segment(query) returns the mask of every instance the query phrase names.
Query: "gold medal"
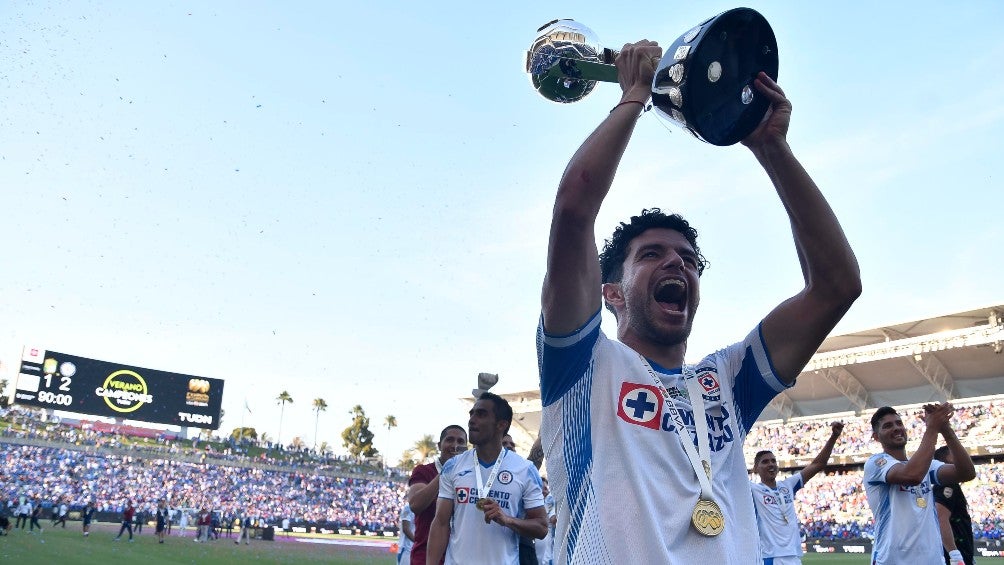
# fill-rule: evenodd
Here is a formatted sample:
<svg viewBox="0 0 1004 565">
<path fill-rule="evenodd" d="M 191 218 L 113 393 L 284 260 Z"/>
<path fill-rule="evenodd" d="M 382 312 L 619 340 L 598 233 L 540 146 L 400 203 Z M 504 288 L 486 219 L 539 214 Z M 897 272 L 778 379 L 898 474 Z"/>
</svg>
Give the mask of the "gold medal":
<svg viewBox="0 0 1004 565">
<path fill-rule="evenodd" d="M 916 503 L 918 507 L 922 508 L 926 508 L 927 506 L 927 502 L 925 498 L 921 497 L 917 497 L 916 499 Z"/>
<path fill-rule="evenodd" d="M 476 506 L 478 510 L 485 511 L 486 499 L 481 498 L 483 499 L 478 499 L 476 502 Z"/>
<path fill-rule="evenodd" d="M 724 530 L 725 523 L 723 514 L 719 506 L 713 501 L 701 499 L 696 505 L 692 513 L 692 524 L 699 533 L 705 536 L 712 537 L 721 534 Z"/>
</svg>

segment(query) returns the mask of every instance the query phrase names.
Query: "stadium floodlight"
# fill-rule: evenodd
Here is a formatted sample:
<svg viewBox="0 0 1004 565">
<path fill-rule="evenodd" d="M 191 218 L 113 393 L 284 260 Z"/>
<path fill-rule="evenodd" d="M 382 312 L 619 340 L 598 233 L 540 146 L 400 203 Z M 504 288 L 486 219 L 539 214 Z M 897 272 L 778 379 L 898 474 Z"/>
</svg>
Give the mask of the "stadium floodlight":
<svg viewBox="0 0 1004 565">
<path fill-rule="evenodd" d="M 814 354 L 803 371 L 810 371 L 895 358 L 917 356 L 928 353 L 960 348 L 990 345 L 998 352 L 1004 339 L 1004 326 L 1000 323 L 953 330 L 921 336 Z"/>
</svg>

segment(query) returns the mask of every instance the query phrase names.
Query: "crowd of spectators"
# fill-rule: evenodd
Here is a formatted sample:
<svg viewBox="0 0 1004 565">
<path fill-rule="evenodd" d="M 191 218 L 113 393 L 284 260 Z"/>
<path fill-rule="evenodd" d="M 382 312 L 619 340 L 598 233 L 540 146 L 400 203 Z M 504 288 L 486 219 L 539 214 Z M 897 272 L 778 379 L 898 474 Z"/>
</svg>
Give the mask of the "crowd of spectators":
<svg viewBox="0 0 1004 565">
<path fill-rule="evenodd" d="M 309 473 L 282 472 L 250 467 L 199 464 L 166 459 L 151 459 L 0 442 L 0 499 L 13 502 L 23 495 L 49 503 L 58 500 L 65 501 L 73 511 L 81 509 L 91 500 L 99 511 L 121 512 L 126 500 L 137 501 L 142 509 L 163 498 L 173 507 L 206 508 L 228 515 L 253 514 L 275 525 L 283 519 L 320 524 L 331 529 L 348 529 L 376 532 L 395 529 L 405 486 L 394 480 L 328 476 Z"/>
<path fill-rule="evenodd" d="M 304 448 L 298 448 L 253 440 L 236 442 L 229 438 L 212 437 L 205 441 L 197 436 L 191 439 L 178 438 L 173 432 L 149 433 L 143 437 L 129 436 L 124 432 L 136 428 L 95 422 L 64 421 L 54 420 L 42 421 L 36 409 L 13 406 L 0 409 L 0 438 L 33 439 L 70 446 L 88 451 L 114 451 L 118 453 L 134 453 L 139 456 L 157 456 L 203 463 L 252 465 L 267 468 L 288 470 L 292 469 L 305 470 L 324 469 L 340 475 L 372 475 L 378 472 L 388 477 L 403 480 L 409 475 L 400 469 L 364 464 L 346 457 Z M 247 449 L 252 445 L 259 448 L 255 450 Z M 249 454 L 253 451 L 258 452 L 253 456 Z"/>
</svg>

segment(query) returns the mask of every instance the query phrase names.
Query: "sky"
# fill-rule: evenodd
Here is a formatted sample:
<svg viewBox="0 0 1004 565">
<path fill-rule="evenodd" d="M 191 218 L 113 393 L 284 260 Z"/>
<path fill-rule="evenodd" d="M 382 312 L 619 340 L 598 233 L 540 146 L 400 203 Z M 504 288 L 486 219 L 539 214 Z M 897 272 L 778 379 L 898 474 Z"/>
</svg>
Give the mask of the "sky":
<svg viewBox="0 0 1004 565">
<path fill-rule="evenodd" d="M 572 2 L 131 2 L 85 2 L 4 2 L 0 7 L 0 377 L 13 381 L 24 344 L 90 358 L 225 380 L 223 433 L 244 422 L 283 440 L 326 441 L 339 452 L 352 407 L 360 404 L 370 418 L 376 446 L 391 464 L 422 436 L 467 420 L 464 403 L 481 371 L 500 374 L 496 393 L 537 388 L 535 338 L 551 205 L 567 159 L 620 98 L 617 84 L 601 84 L 582 102 L 560 106 L 533 92 L 521 61 L 540 24 L 569 16 L 589 26 L 607 47 L 647 38 L 668 45 L 696 24 L 735 5 L 723 3 Z M 861 263 L 864 293 L 835 331 L 841 333 L 1003 303 L 1000 199 L 1004 108 L 1002 2 L 750 2 L 770 21 L 779 42 L 779 82 L 795 107 L 788 141 L 833 206 Z M 711 268 L 702 276 L 702 301 L 687 354 L 691 360 L 742 338 L 769 310 L 803 286 L 787 219 L 765 174 L 746 148 L 705 145 L 651 113 L 642 116 L 596 226 L 600 243 L 618 222 L 648 206 L 680 212 L 695 224 Z M 275 399 L 285 389 L 295 401 L 281 414 Z M 324 398 L 330 408 L 315 420 L 314 398 Z M 395 415 L 398 428 L 384 429 L 385 416 Z"/>
</svg>

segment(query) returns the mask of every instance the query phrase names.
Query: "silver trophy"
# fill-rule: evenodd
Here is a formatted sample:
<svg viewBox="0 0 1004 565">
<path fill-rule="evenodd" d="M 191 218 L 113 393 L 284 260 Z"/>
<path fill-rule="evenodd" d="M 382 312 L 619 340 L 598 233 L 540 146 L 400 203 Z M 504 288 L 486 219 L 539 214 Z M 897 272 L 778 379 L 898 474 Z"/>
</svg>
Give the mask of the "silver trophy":
<svg viewBox="0 0 1004 565">
<path fill-rule="evenodd" d="M 713 17 L 688 30 L 666 48 L 656 70 L 652 85 L 652 103 L 661 116 L 691 132 L 697 138 L 715 145 L 726 146 L 742 140 L 757 127 L 769 107 L 769 101 L 754 89 L 753 81 L 761 70 L 776 81 L 778 74 L 778 50 L 775 36 L 767 20 L 756 11 L 748 8 L 736 8 Z M 616 51 L 601 46 L 591 29 L 573 20 L 560 18 L 541 27 L 525 58 L 525 68 L 536 91 L 549 100 L 561 103 L 577 102 L 589 94 L 598 82 L 617 82 Z"/>
</svg>

